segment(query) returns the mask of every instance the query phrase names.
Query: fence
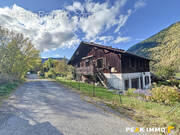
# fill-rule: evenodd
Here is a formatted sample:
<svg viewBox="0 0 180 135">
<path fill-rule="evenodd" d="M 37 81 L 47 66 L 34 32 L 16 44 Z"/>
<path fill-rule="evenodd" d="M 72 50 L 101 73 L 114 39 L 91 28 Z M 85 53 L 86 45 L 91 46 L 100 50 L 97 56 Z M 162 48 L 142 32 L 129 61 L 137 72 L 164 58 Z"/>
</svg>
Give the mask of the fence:
<svg viewBox="0 0 180 135">
<path fill-rule="evenodd" d="M 97 86 L 97 84 L 95 82 L 91 84 L 85 83 L 79 81 L 69 80 L 64 79 L 60 79 L 59 81 L 64 84 L 69 86 L 70 87 L 74 88 L 80 91 L 89 96 L 93 97 L 97 97 L 108 101 L 115 102 L 119 104 L 121 104 L 123 99 L 122 100 L 121 94 L 122 96 L 122 91 L 118 92 L 120 91 L 116 89 L 112 90 L 109 90 L 105 88 L 102 86 Z"/>
</svg>

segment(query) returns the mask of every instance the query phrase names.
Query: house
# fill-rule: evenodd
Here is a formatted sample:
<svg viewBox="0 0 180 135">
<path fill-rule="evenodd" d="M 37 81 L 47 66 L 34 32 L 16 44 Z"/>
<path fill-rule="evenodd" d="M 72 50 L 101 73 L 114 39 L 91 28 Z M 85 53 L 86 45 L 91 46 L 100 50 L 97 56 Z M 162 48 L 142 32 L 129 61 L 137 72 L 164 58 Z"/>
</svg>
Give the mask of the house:
<svg viewBox="0 0 180 135">
<path fill-rule="evenodd" d="M 97 44 L 90 42 L 81 42 L 79 46 L 73 55 L 68 63 L 69 64 L 73 65 L 75 68 L 76 79 L 77 79 L 84 82 L 92 82 L 94 77 L 97 83 L 97 81 L 98 81 L 107 88 L 112 88 L 117 89 L 126 90 L 130 88 L 142 89 L 146 89 L 150 88 L 151 84 L 151 78 L 149 64 L 150 60 L 149 59 L 132 54 L 123 50 Z"/>
</svg>

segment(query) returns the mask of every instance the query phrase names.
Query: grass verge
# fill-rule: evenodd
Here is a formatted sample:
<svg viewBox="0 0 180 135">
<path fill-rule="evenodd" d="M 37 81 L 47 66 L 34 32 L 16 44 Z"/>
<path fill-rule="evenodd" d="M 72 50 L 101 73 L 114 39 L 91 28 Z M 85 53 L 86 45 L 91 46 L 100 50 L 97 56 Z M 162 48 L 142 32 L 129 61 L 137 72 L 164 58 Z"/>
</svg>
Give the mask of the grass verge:
<svg viewBox="0 0 180 135">
<path fill-rule="evenodd" d="M 2 99 L 7 98 L 10 94 L 11 93 L 15 90 L 20 83 L 21 82 L 5 82 L 7 83 L 0 84 L 0 105 L 2 100 Z"/>
<path fill-rule="evenodd" d="M 57 76 L 56 80 L 62 84 L 63 84 L 70 87 L 82 92 L 84 94 L 91 97 L 96 97 L 93 99 L 95 99 L 104 103 L 114 109 L 134 120 L 142 124 L 143 126 L 148 127 L 163 127 L 167 128 L 169 126 L 174 126 L 179 135 L 180 131 L 180 107 L 175 108 L 171 113 L 167 113 L 171 110 L 172 107 L 157 103 L 153 102 L 147 102 L 133 97 L 125 96 L 126 95 L 121 96 L 122 102 L 121 104 L 120 101 L 120 97 L 112 92 L 102 87 L 95 87 L 94 89 L 94 86 L 90 84 L 78 82 L 70 80 L 67 80 L 63 78 Z"/>
<path fill-rule="evenodd" d="M 175 77 L 176 75 L 176 77 L 180 77 L 180 73 L 176 73 Z"/>
</svg>

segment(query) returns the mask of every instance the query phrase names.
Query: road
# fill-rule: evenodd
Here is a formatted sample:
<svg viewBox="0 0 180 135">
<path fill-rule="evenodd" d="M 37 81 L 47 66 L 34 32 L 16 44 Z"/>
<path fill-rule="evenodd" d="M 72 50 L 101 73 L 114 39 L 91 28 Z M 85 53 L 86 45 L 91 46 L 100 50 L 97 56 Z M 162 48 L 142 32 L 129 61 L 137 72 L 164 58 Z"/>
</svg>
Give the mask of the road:
<svg viewBox="0 0 180 135">
<path fill-rule="evenodd" d="M 125 135 L 129 134 L 125 132 L 125 128 L 134 126 L 130 122 L 121 118 L 115 116 L 97 107 L 92 104 L 88 103 L 81 99 L 79 94 L 55 82 L 48 80 L 43 79 L 39 79 L 36 75 L 31 75 L 28 81 L 18 88 L 18 90 L 8 99 L 4 102 L 0 109 L 0 135 Z"/>
</svg>

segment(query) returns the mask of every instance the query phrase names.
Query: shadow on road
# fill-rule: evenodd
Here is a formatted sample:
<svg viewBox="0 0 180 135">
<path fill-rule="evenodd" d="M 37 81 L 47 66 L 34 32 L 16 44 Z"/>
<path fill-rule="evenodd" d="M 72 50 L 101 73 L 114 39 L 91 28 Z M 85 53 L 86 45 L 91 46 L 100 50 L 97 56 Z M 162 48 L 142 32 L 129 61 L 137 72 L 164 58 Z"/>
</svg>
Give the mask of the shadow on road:
<svg viewBox="0 0 180 135">
<path fill-rule="evenodd" d="M 0 135 L 63 135 L 62 133 L 48 122 L 38 123 L 34 125 L 29 124 L 29 121 L 22 118 L 13 114 L 8 113 L 10 114 L 5 113 L 7 114 L 0 114 Z"/>
<path fill-rule="evenodd" d="M 18 90 L 3 103 L 0 109 L 0 135 L 60 135 L 64 134 L 73 135 L 95 134 L 100 135 L 108 135 L 113 133 L 115 135 L 123 135 L 126 126 L 130 127 L 131 124 L 121 119 L 118 119 L 112 115 L 108 113 L 104 112 L 104 110 L 82 100 L 80 95 L 56 82 L 50 80 L 44 79 L 40 79 L 37 75 L 33 74 L 28 76 L 28 81 L 23 84 Z M 5 115 L 1 117 L 1 111 Z"/>
</svg>

